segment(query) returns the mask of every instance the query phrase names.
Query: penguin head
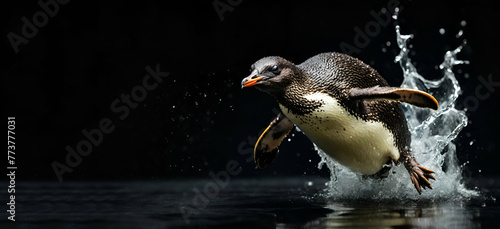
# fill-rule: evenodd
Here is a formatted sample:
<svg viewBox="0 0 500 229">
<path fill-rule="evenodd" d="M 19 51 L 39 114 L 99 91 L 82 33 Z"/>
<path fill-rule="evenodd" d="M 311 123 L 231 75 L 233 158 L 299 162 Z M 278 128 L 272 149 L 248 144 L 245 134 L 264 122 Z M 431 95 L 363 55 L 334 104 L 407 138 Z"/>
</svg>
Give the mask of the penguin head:
<svg viewBox="0 0 500 229">
<path fill-rule="evenodd" d="M 266 57 L 259 60 L 252 65 L 250 71 L 252 73 L 241 81 L 242 88 L 247 87 L 253 86 L 260 90 L 270 93 L 276 92 L 282 90 L 293 82 L 294 78 L 295 78 L 299 75 L 299 71 L 297 67 L 291 62 L 283 58 L 276 56 L 272 56 L 270 57 Z"/>
</svg>

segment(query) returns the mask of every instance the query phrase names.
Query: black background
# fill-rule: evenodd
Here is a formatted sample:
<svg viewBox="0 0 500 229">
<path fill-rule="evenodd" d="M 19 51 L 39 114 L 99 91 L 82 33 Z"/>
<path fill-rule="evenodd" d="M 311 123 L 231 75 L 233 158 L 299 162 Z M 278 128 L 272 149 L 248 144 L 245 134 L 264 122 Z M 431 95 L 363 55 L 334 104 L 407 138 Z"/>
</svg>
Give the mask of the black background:
<svg viewBox="0 0 500 229">
<path fill-rule="evenodd" d="M 265 56 L 278 55 L 298 64 L 308 58 L 322 52 L 339 51 L 342 42 L 354 45 L 355 27 L 363 29 L 367 23 L 374 21 L 371 11 L 378 12 L 387 5 L 387 1 L 347 1 L 294 3 L 287 1 L 259 2 L 244 0 L 224 13 L 221 21 L 211 1 L 174 1 L 71 1 L 59 9 L 27 44 L 19 44 L 19 53 L 15 53 L 7 37 L 10 32 L 21 34 L 22 16 L 32 20 L 32 15 L 41 10 L 36 1 L 3 1 L 1 9 L 3 42 L 1 77 L 7 104 L 4 117 L 16 116 L 16 151 L 17 179 L 58 181 L 51 164 L 55 161 L 65 164 L 67 146 L 74 148 L 84 138 L 82 131 L 98 128 L 99 122 L 105 118 L 111 119 L 115 128 L 110 134 L 104 134 L 103 141 L 70 172 L 63 175 L 63 180 L 102 179 L 171 179 L 191 177 L 207 178 L 210 171 L 222 171 L 230 160 L 235 160 L 242 166 L 243 176 L 296 176 L 316 174 L 327 177 L 326 169 L 319 171 L 316 167 L 319 158 L 306 137 L 299 133 L 282 144 L 280 154 L 273 165 L 263 170 L 256 170 L 253 161 L 247 162 L 248 138 L 254 139 L 276 114 L 272 110 L 278 106 L 270 97 L 254 89 L 241 89 L 240 84 L 252 63 Z M 481 84 L 477 77 L 492 75 L 495 82 L 499 82 L 498 9 L 491 1 L 471 1 L 447 3 L 401 1 L 400 23 L 404 34 L 415 34 L 411 57 L 421 75 L 434 80 L 443 74 L 438 68 L 446 51 L 454 49 L 466 39 L 468 43 L 458 58 L 469 60 L 470 64 L 455 67 L 455 72 L 463 90 L 456 106 L 462 109 L 464 98 L 475 95 L 476 88 Z M 500 175 L 498 140 L 500 125 L 497 119 L 500 86 L 485 99 L 479 101 L 479 109 L 467 112 L 469 123 L 456 140 L 458 156 L 466 177 Z M 375 67 L 394 87 L 402 82 L 402 71 L 393 59 L 399 51 L 395 42 L 394 20 L 371 38 L 368 45 L 352 55 Z M 113 101 L 142 83 L 148 65 L 154 69 L 158 63 L 162 72 L 170 73 L 155 89 L 147 92 L 147 97 L 123 120 L 110 107 Z M 460 39 L 455 36 L 461 28 L 465 33 Z M 445 28 L 445 34 L 439 34 L 439 28 Z M 465 19 L 466 26 L 459 25 Z"/>
</svg>

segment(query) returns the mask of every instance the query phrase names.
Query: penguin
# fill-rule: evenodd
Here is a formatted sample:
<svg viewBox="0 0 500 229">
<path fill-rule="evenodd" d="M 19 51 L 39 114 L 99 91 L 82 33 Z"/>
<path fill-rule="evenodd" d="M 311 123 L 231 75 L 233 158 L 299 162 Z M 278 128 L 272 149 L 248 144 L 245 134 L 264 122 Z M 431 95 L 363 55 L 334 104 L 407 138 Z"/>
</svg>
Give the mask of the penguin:
<svg viewBox="0 0 500 229">
<path fill-rule="evenodd" d="M 278 154 L 278 147 L 295 125 L 313 142 L 331 158 L 356 173 L 372 177 L 386 177 L 392 164 L 398 165 L 403 163 L 417 192 L 422 193 L 421 188 L 432 188 L 430 179 L 435 180 L 433 175 L 434 171 L 418 164 L 410 149 L 411 137 L 400 102 L 424 108 L 438 110 L 439 104 L 434 97 L 421 91 L 389 86 L 386 80 L 373 68 L 356 58 L 342 53 L 330 52 L 316 55 L 297 65 L 279 56 L 271 56 L 260 59 L 251 66 L 251 74 L 241 81 L 242 88 L 254 87 L 272 96 L 277 102 L 281 111 L 260 136 L 254 147 L 254 160 L 258 168 L 264 168 L 272 163 Z"/>
</svg>

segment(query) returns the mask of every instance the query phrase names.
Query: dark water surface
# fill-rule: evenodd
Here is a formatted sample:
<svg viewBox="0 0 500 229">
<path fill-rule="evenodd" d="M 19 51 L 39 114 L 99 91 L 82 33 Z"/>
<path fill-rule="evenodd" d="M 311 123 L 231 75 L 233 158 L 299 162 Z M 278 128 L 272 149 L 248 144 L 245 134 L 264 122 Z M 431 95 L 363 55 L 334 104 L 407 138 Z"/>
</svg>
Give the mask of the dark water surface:
<svg viewBox="0 0 500 229">
<path fill-rule="evenodd" d="M 385 201 L 363 200 L 338 200 L 325 198 L 317 193 L 323 193 L 325 179 L 309 178 L 254 179 L 232 180 L 223 188 L 225 183 L 212 180 L 199 180 L 116 182 L 18 182 L 16 190 L 16 222 L 10 222 L 3 210 L 0 228 L 235 228 L 313 228 L 346 227 L 371 228 L 412 227 L 463 228 L 500 228 L 500 206 L 496 200 L 500 193 L 500 178 L 483 178 L 469 183 L 470 188 L 476 186 L 482 192 L 480 197 L 469 200 Z M 2 198 L 7 200 L 7 195 L 1 194 Z"/>
</svg>

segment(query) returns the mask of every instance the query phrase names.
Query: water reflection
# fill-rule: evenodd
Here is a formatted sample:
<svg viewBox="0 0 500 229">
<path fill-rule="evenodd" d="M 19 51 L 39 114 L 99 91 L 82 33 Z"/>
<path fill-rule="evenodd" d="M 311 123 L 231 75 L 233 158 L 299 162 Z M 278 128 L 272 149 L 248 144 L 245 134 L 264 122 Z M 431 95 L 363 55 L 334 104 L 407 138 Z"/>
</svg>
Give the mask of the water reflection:
<svg viewBox="0 0 500 229">
<path fill-rule="evenodd" d="M 498 228 L 498 216 L 500 216 L 500 207 L 494 198 L 500 196 L 500 179 L 477 179 L 469 187 L 481 187 L 481 197 L 466 200 L 462 199 L 430 199 L 410 200 L 336 199 L 319 195 L 324 188 L 327 179 L 310 178 L 300 179 L 296 178 L 280 179 L 246 179 L 234 180 L 215 198 L 211 199 L 208 205 L 189 216 L 190 222 L 185 222 L 185 217 L 178 207 L 192 202 L 192 195 L 187 195 L 196 187 L 203 187 L 207 180 L 184 181 L 124 182 L 67 182 L 63 183 L 35 182 L 21 182 L 19 186 L 24 192 L 16 202 L 24 221 L 19 222 L 20 229 L 25 225 L 35 225 L 39 228 L 72 228 L 76 225 L 87 225 L 82 228 L 268 228 L 335 228 L 339 227 L 376 228 L 410 227 L 467 228 Z M 0 221 L 0 228 L 12 228 L 7 220 Z"/>
<path fill-rule="evenodd" d="M 326 207 L 335 211 L 325 217 L 310 222 L 305 225 L 307 227 L 324 227 L 328 228 L 333 227 L 353 227 L 370 228 L 407 227 L 405 226 L 425 227 L 462 228 L 473 228 L 480 227 L 479 221 L 475 221 L 474 218 L 479 218 L 479 210 L 468 208 L 461 203 L 452 203 L 450 202 L 442 203 L 374 203 L 364 201 L 351 203 L 343 202 L 336 202 L 328 203 Z"/>
</svg>

